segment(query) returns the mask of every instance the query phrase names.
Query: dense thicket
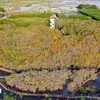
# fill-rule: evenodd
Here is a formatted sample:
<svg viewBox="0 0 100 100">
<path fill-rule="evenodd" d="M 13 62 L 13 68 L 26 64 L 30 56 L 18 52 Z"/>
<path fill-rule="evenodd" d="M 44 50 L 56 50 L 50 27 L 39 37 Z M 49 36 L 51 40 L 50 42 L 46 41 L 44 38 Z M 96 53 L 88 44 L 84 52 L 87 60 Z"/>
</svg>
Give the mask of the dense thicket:
<svg viewBox="0 0 100 100">
<path fill-rule="evenodd" d="M 62 90 L 66 88 L 63 87 L 66 87 L 66 81 L 67 83 L 69 79 L 73 80 L 74 81 L 68 84 L 68 88 L 70 91 L 74 91 L 76 88 L 76 86 L 80 86 L 82 84 L 88 79 L 95 79 L 96 77 L 95 71 L 93 68 L 92 70 L 88 69 L 75 70 L 74 69 L 74 73 L 73 73 L 69 70 L 64 69 L 62 70 L 56 70 L 49 72 L 47 70 L 37 71 L 31 71 L 33 70 L 26 72 L 24 72 L 20 74 L 13 74 L 7 77 L 6 76 L 6 81 L 7 85 L 11 86 L 11 88 L 13 88 L 25 91 L 36 93 L 48 91 L 53 92 L 58 90 Z"/>
<path fill-rule="evenodd" d="M 93 21 L 67 20 L 61 20 L 59 19 L 56 23 L 56 28 L 57 29 L 53 30 L 48 27 L 48 19 L 34 18 L 35 19 L 30 18 L 30 19 L 15 19 L 4 20 L 0 20 L 0 66 L 1 66 L 8 69 L 17 70 L 31 68 L 45 68 L 50 69 L 63 68 L 67 68 L 71 65 L 75 65 L 80 67 L 81 68 L 85 67 L 88 68 L 96 67 L 100 67 L 100 22 Z"/>
<path fill-rule="evenodd" d="M 16 88 L 20 90 L 27 91 L 35 93 L 36 91 L 41 92 L 47 91 L 47 90 L 52 92 L 58 90 L 62 90 L 63 88 L 63 86 L 69 78 L 69 75 L 71 79 L 71 75 L 72 76 L 70 71 L 62 70 L 58 70 L 50 72 L 49 72 L 45 70 L 41 71 L 32 71 L 24 72 L 20 74 L 13 74 L 7 77 L 6 79 L 7 85 L 11 86 L 12 87 Z"/>
<path fill-rule="evenodd" d="M 5 9 L 4 8 L 0 8 L 0 12 L 5 12 Z"/>
</svg>

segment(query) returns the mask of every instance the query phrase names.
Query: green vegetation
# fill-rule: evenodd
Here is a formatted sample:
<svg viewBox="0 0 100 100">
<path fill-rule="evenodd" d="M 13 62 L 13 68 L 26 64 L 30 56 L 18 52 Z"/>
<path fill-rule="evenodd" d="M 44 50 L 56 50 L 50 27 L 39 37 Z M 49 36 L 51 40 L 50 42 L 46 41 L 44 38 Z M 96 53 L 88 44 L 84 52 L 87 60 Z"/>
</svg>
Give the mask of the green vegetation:
<svg viewBox="0 0 100 100">
<path fill-rule="evenodd" d="M 12 94 L 6 95 L 8 94 L 4 93 L 4 99 L 2 100 L 16 100 L 16 99 Z"/>
<path fill-rule="evenodd" d="M 0 19 L 0 65 L 4 68 L 16 71 L 23 71 L 19 74 L 17 73 L 9 75 L 11 76 L 6 77 L 6 83 L 10 86 L 14 88 L 16 88 L 20 90 L 27 91 L 35 93 L 36 91 L 41 92 L 48 90 L 52 92 L 63 89 L 63 87 L 65 83 L 69 78 L 73 79 L 73 83 L 69 84 L 69 88 L 73 91 L 75 90 L 77 85 L 79 85 L 83 84 L 86 80 L 90 78 L 93 79 L 95 78 L 95 73 L 94 69 L 90 70 L 87 70 L 90 68 L 99 68 L 100 64 L 100 42 L 99 44 L 100 38 L 100 21 L 90 20 L 68 19 L 56 19 L 56 27 L 54 30 L 50 29 L 49 24 L 49 19 L 48 19 L 50 16 L 44 18 L 42 15 L 42 19 L 38 13 L 33 19 L 33 16 L 29 17 L 28 14 L 25 18 L 25 14 L 21 17 L 20 18 L 21 13 L 20 15 L 16 15 L 12 17 L 5 20 L 4 19 Z M 73 75 L 71 71 L 65 70 L 71 65 L 77 66 L 82 70 L 75 71 Z M 30 69 L 37 69 L 41 71 L 35 71 Z M 22 72 L 25 70 L 27 70 L 26 72 Z M 88 69 L 84 69 L 84 68 L 88 68 Z M 57 69 L 62 69 L 60 70 Z"/>
<path fill-rule="evenodd" d="M 1 19 L 0 22 L 0 66 L 1 66 L 8 69 L 15 70 L 21 70 L 33 68 L 40 69 L 40 68 L 53 69 L 57 69 L 60 65 L 60 68 L 67 68 L 71 65 L 75 65 L 81 67 L 81 68 L 85 67 L 89 68 L 90 66 L 91 68 L 95 66 L 95 68 L 99 67 L 100 63 L 99 62 L 99 56 L 100 58 L 99 50 L 100 44 L 99 46 L 100 36 L 100 22 L 98 22 L 90 20 L 80 20 L 74 19 L 76 20 L 70 19 L 57 19 L 56 22 L 56 28 L 55 30 L 51 30 L 48 26 L 48 19 L 44 18 L 20 18 L 22 19 L 16 18 L 18 19 L 6 19 L 8 20 Z"/>
<path fill-rule="evenodd" d="M 86 5 L 84 4 L 80 4 L 78 7 L 80 13 L 90 17 L 93 19 L 98 20 L 100 20 L 100 9 L 97 9 L 99 8 L 95 5 L 91 5 L 87 4 Z"/>
<path fill-rule="evenodd" d="M 68 16 L 68 19 L 75 19 L 86 20 L 90 20 L 90 18 L 89 17 L 82 14 L 78 14 L 76 15 L 72 15 Z"/>
<path fill-rule="evenodd" d="M 31 92 L 35 93 L 38 89 L 38 92 L 43 92 L 47 90 L 48 90 L 52 92 L 57 90 L 61 90 L 63 89 L 63 85 L 67 82 L 65 81 L 68 80 L 72 73 L 70 71 L 62 70 L 57 70 L 50 72 L 46 71 L 48 70 L 45 70 L 41 71 L 32 71 L 24 72 L 20 74 L 13 74 L 7 77 L 6 76 L 6 81 L 9 86 L 16 88 L 20 90 Z"/>
<path fill-rule="evenodd" d="M 82 87 L 80 90 L 80 92 L 85 93 L 90 93 L 88 92 L 95 93 L 96 91 L 96 89 L 88 87 Z"/>
<path fill-rule="evenodd" d="M 81 98 L 81 100 L 87 100 L 85 98 Z"/>
<path fill-rule="evenodd" d="M 0 12 L 5 12 L 5 9 L 4 8 L 0 8 Z"/>
<path fill-rule="evenodd" d="M 3 16 L 3 14 L 0 14 L 0 18 L 4 17 Z"/>
<path fill-rule="evenodd" d="M 79 12 L 92 18 L 92 19 L 99 20 L 100 20 L 100 9 L 81 9 L 83 10 L 79 10 Z"/>
<path fill-rule="evenodd" d="M 23 99 L 23 95 L 19 94 L 21 95 L 19 95 L 20 99 Z"/>
<path fill-rule="evenodd" d="M 57 19 L 59 20 L 56 20 L 56 28 L 64 35 L 70 35 L 75 37 L 76 36 L 84 36 L 92 34 L 100 34 L 99 28 L 96 24 L 100 22 L 96 22 L 91 20 L 90 21 L 86 20 L 76 20 L 78 19 L 74 20 L 61 19 Z M 91 27 L 94 27 L 92 30 Z M 98 28 L 97 30 L 95 29 Z"/>
<path fill-rule="evenodd" d="M 15 21 L 3 19 L 1 20 L 0 21 L 0 25 L 13 23 Z"/>
<path fill-rule="evenodd" d="M 11 16 L 11 18 L 15 19 L 16 18 L 32 18 L 36 17 L 41 18 L 48 18 L 53 14 L 49 13 L 36 13 L 32 14 L 20 14 Z"/>
<path fill-rule="evenodd" d="M 0 18 L 4 16 L 3 15 L 5 11 L 5 9 L 4 8 L 0 8 Z"/>
<path fill-rule="evenodd" d="M 95 5 L 84 4 L 81 4 L 76 8 L 81 9 L 97 9 L 99 8 Z"/>
<path fill-rule="evenodd" d="M 16 23 L 16 27 L 27 27 L 31 25 L 31 23 L 29 22 L 23 22 L 21 23 Z"/>
</svg>

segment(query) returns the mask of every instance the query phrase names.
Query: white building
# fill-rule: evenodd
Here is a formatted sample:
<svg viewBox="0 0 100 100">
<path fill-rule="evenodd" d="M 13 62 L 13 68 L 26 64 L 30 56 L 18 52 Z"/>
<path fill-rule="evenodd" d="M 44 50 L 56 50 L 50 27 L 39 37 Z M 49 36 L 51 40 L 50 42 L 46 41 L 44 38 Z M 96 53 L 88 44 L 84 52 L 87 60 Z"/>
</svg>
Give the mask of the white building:
<svg viewBox="0 0 100 100">
<path fill-rule="evenodd" d="M 55 19 L 59 17 L 56 16 L 56 14 L 52 14 L 54 15 L 50 16 L 50 28 L 53 29 L 55 28 Z"/>
</svg>

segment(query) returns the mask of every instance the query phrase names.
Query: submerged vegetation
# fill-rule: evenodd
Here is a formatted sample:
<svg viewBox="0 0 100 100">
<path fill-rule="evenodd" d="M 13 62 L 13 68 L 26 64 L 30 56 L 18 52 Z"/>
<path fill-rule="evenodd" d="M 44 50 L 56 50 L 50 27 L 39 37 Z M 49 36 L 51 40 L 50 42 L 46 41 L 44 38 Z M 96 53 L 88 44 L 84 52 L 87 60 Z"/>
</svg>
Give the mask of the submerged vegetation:
<svg viewBox="0 0 100 100">
<path fill-rule="evenodd" d="M 5 9 L 4 8 L 0 8 L 0 12 L 5 12 Z"/>
</svg>

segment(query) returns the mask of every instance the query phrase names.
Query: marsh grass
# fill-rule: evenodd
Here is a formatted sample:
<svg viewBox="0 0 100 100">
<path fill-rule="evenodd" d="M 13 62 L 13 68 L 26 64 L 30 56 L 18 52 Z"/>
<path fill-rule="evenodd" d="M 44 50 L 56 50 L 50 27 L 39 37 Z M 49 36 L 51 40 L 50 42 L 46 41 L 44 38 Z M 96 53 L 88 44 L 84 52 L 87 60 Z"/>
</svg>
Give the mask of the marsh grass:
<svg viewBox="0 0 100 100">
<path fill-rule="evenodd" d="M 48 18 L 53 14 L 49 13 L 35 13 L 31 14 L 19 14 L 11 16 L 10 18 L 14 19 L 17 18 L 35 18 L 33 17 L 38 18 Z"/>
<path fill-rule="evenodd" d="M 100 20 L 100 9 L 81 9 L 83 10 L 79 10 L 79 12 L 92 18 L 92 19 L 99 20 Z"/>
<path fill-rule="evenodd" d="M 94 66 L 98 67 L 99 65 L 99 50 L 100 30 L 100 22 L 95 21 L 91 20 L 87 20 L 67 19 L 59 19 L 56 23 L 56 29 L 53 30 L 49 28 L 48 22 L 49 18 L 20 18 L 14 19 L 10 18 L 5 20 L 3 19 L 0 20 L 0 47 L 0 66 L 2 66 L 6 68 L 15 70 L 19 70 L 29 67 L 27 68 L 32 68 L 32 67 L 36 68 L 40 68 L 40 67 L 44 68 L 53 69 L 57 68 L 59 65 L 62 69 L 68 67 L 73 64 L 79 66 L 84 67 Z"/>
<path fill-rule="evenodd" d="M 91 18 L 87 16 L 80 14 L 76 15 L 72 15 L 67 18 L 70 19 L 75 19 L 86 20 L 90 20 Z"/>
<path fill-rule="evenodd" d="M 29 22 L 23 22 L 21 23 L 16 23 L 16 27 L 27 27 L 31 25 L 31 23 Z"/>
</svg>

